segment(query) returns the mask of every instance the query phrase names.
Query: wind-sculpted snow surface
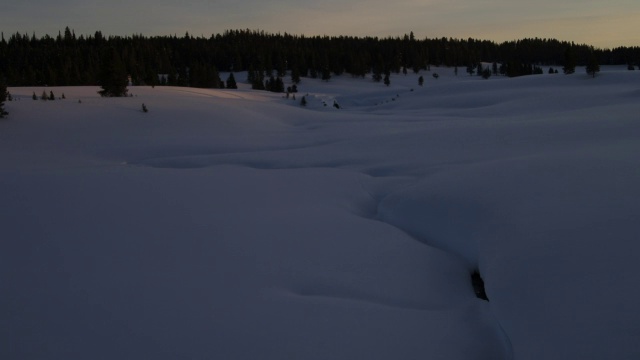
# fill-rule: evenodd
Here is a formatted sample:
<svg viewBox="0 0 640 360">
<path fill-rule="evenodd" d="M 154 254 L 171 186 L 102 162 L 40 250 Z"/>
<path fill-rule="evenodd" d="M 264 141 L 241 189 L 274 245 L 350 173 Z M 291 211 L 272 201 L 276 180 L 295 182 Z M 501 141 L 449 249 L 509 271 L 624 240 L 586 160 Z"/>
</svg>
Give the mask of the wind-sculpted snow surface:
<svg viewBox="0 0 640 360">
<path fill-rule="evenodd" d="M 304 78 L 295 101 L 276 94 L 252 91 L 243 83 L 238 91 L 133 86 L 131 98 L 99 99 L 96 88 L 54 88 L 53 93 L 65 93 L 66 101 L 32 101 L 33 88 L 10 88 L 16 101 L 6 104 L 11 117 L 0 123 L 0 197 L 2 240 L 0 244 L 0 358 L 5 359 L 461 359 L 634 359 L 640 356 L 640 271 L 637 264 L 640 205 L 640 121 L 640 74 L 606 67 L 594 80 L 586 75 L 542 75 L 514 79 L 453 76 L 453 69 L 438 68 L 438 81 L 425 72 L 425 87 L 416 87 L 418 75 L 394 76 L 390 87 L 363 79 L 333 77 L 329 83 Z M 470 276 L 475 269 L 482 275 L 489 302 L 476 298 Z M 298 105 L 302 95 L 309 101 L 306 107 Z"/>
</svg>

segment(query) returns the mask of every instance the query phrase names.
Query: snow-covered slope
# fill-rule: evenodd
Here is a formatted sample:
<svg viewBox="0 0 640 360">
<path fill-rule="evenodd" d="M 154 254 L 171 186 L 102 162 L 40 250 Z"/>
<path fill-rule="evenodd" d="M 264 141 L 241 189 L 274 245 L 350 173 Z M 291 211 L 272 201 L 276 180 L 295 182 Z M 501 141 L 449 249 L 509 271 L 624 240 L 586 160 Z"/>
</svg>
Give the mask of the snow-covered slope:
<svg viewBox="0 0 640 360">
<path fill-rule="evenodd" d="M 585 74 L 533 76 L 513 79 L 454 76 L 453 69 L 431 67 L 441 76 L 436 80 L 426 71 L 424 87 L 417 86 L 417 75 L 394 75 L 388 88 L 369 79 L 335 78 L 328 82 L 304 78 L 295 101 L 279 94 L 251 91 L 243 84 L 239 90 L 131 87 L 131 98 L 102 99 L 95 88 L 46 88 L 66 100 L 32 101 L 42 88 L 11 88 L 15 101 L 5 104 L 10 117 L 0 122 L 0 339 L 1 359 L 536 359 L 634 359 L 640 356 L 640 272 L 638 266 L 640 219 L 640 73 L 606 67 L 594 80 Z M 477 268 L 483 277 L 490 303 L 476 298 L 469 275 Z M 300 107 L 302 95 L 309 103 Z"/>
</svg>

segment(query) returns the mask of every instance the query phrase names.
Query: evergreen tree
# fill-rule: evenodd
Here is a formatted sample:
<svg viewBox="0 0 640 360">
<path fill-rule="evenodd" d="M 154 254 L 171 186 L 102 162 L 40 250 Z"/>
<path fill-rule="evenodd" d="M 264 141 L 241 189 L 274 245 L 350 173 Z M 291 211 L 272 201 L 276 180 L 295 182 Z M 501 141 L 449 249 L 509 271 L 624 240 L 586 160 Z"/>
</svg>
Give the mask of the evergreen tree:
<svg viewBox="0 0 640 360">
<path fill-rule="evenodd" d="M 265 90 L 264 74 L 263 71 L 254 71 L 252 75 L 249 76 L 252 78 L 251 85 L 252 83 L 252 89 L 257 90 Z"/>
<path fill-rule="evenodd" d="M 467 67 L 466 72 L 467 70 L 467 72 L 470 76 L 474 74 L 475 73 L 474 66 L 471 64 L 470 63 Z"/>
<path fill-rule="evenodd" d="M 589 59 L 586 68 L 586 72 L 594 78 L 595 78 L 596 73 L 600 71 L 600 67 L 597 59 L 594 53 L 592 52 L 589 57 Z"/>
<path fill-rule="evenodd" d="M 4 118 L 4 117 L 9 114 L 5 111 L 4 107 L 4 103 L 7 98 L 8 93 L 7 90 L 7 86 L 6 81 L 2 78 L 0 78 L 0 118 Z"/>
<path fill-rule="evenodd" d="M 423 86 L 424 82 L 424 79 L 422 75 L 418 78 L 418 82 L 419 86 Z"/>
<path fill-rule="evenodd" d="M 52 91 L 50 91 L 49 96 L 49 98 L 47 99 L 51 100 L 55 100 L 55 97 Z"/>
<path fill-rule="evenodd" d="M 302 107 L 303 106 L 306 106 L 307 104 L 306 98 L 307 97 L 303 96 L 300 103 Z"/>
<path fill-rule="evenodd" d="M 231 72 L 228 77 L 226 81 L 226 87 L 229 89 L 236 89 L 238 88 L 237 85 L 233 72 Z"/>
<path fill-rule="evenodd" d="M 564 57 L 564 65 L 563 70 L 565 74 L 573 74 L 575 71 L 576 63 L 577 63 L 575 51 L 572 45 L 565 50 Z"/>
<path fill-rule="evenodd" d="M 390 73 L 388 72 L 386 72 L 383 81 L 386 86 L 389 86 L 390 84 Z"/>
<path fill-rule="evenodd" d="M 32 98 L 33 100 L 37 100 L 37 96 L 35 92 L 33 92 Z"/>
<path fill-rule="evenodd" d="M 380 82 L 382 79 L 382 72 L 381 72 L 378 67 L 374 68 L 372 76 L 373 81 L 378 82 Z"/>
<path fill-rule="evenodd" d="M 43 90 L 42 95 L 41 93 L 40 99 L 44 101 L 48 100 L 48 97 L 45 90 Z"/>
<path fill-rule="evenodd" d="M 297 67 L 293 67 L 291 71 L 291 81 L 295 84 L 301 83 L 300 82 L 300 72 L 298 68 Z"/>
<path fill-rule="evenodd" d="M 99 81 L 102 89 L 98 93 L 104 97 L 122 97 L 127 95 L 127 84 L 128 86 L 127 74 L 121 59 L 115 48 L 111 47 L 105 51 L 102 60 Z"/>
<path fill-rule="evenodd" d="M 271 91 L 280 93 L 284 92 L 285 87 L 284 84 L 283 80 L 278 76 L 272 84 L 272 89 Z"/>
<path fill-rule="evenodd" d="M 324 67 L 322 71 L 322 77 L 321 75 L 322 80 L 327 81 L 329 81 L 331 77 L 331 73 L 329 68 L 328 67 Z"/>
</svg>

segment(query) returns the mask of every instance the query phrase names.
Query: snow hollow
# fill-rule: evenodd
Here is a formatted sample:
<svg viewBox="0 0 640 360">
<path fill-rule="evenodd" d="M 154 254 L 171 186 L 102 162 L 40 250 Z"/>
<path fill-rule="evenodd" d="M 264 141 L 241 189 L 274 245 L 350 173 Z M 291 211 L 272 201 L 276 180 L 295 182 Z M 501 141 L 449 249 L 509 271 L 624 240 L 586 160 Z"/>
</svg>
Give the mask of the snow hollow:
<svg viewBox="0 0 640 360">
<path fill-rule="evenodd" d="M 452 69 L 431 67 L 439 79 L 424 71 L 425 86 L 418 86 L 417 75 L 393 75 L 389 87 L 368 78 L 334 77 L 328 82 L 303 78 L 295 100 L 277 94 L 251 90 L 243 83 L 237 91 L 163 87 L 130 87 L 130 98 L 100 98 L 93 87 L 45 88 L 9 88 L 14 100 L 5 104 L 10 116 L 0 122 L 0 359 L 334 359 L 523 359 L 640 359 L 640 117 L 640 72 L 606 66 L 594 79 L 581 70 L 572 75 L 537 75 L 510 79 L 455 76 Z M 477 298 L 470 275 L 480 273 L 488 301 Z M 31 96 L 46 90 L 65 100 L 33 101 Z"/>
</svg>

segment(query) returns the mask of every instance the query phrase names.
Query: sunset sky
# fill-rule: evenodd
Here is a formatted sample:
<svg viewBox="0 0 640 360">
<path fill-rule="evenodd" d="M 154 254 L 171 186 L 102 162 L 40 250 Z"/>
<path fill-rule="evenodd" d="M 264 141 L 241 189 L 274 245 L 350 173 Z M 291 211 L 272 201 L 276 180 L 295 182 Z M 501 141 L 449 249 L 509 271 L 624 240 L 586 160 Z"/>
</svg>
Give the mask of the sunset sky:
<svg viewBox="0 0 640 360">
<path fill-rule="evenodd" d="M 445 37 L 486 39 L 500 42 L 528 37 L 551 38 L 589 44 L 603 48 L 622 46 L 640 46 L 640 10 L 636 0 L 536 0 L 399 0 L 393 1 L 371 0 L 330 0 L 320 1 L 298 0 L 245 1 L 231 0 L 113 0 L 109 1 L 89 0 L 32 0 L 5 2 L 0 13 L 0 29 L 6 38 L 16 32 L 34 34 L 39 37 L 46 34 L 55 35 L 67 26 L 74 30 L 76 34 L 92 34 L 98 29 L 106 35 L 162 35 L 190 33 L 195 36 L 208 36 L 230 29 L 264 30 L 268 32 L 312 35 L 399 36 L 413 31 L 417 38 Z"/>
</svg>

